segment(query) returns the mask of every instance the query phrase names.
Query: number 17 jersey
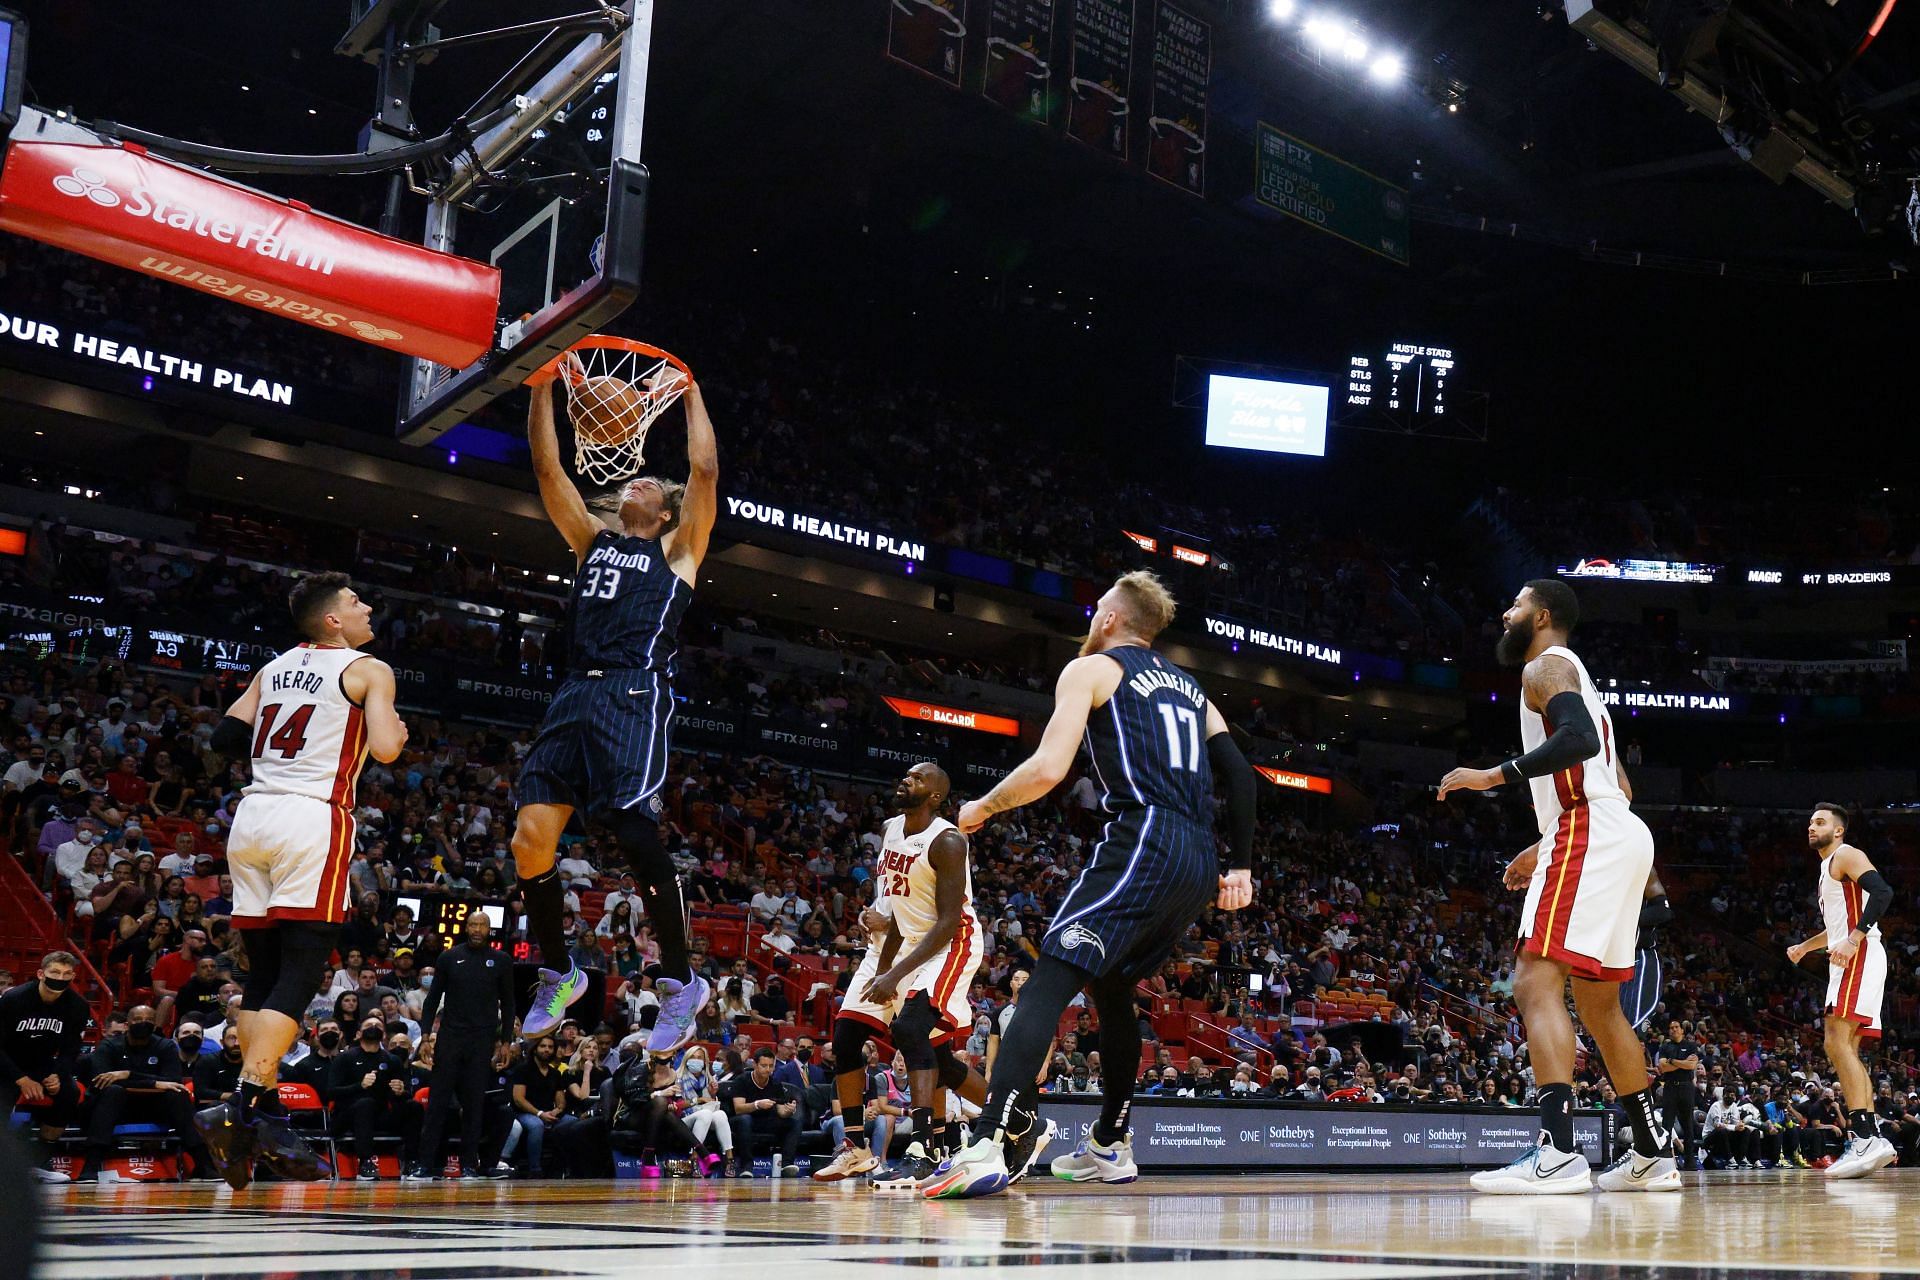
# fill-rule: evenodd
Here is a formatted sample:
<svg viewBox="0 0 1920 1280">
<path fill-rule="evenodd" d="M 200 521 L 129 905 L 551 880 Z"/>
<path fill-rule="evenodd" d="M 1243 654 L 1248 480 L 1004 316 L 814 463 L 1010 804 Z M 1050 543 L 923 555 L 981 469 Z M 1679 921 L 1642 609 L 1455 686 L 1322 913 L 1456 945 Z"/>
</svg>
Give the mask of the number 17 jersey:
<svg viewBox="0 0 1920 1280">
<path fill-rule="evenodd" d="M 1156 652 L 1142 646 L 1121 646 L 1102 653 L 1122 667 L 1122 678 L 1106 705 L 1091 709 L 1085 733 L 1085 744 L 1106 811 L 1117 815 L 1149 809 L 1168 810 L 1194 824 L 1211 830 L 1214 814 L 1211 769 L 1206 747 L 1207 696 L 1193 678 Z"/>
</svg>

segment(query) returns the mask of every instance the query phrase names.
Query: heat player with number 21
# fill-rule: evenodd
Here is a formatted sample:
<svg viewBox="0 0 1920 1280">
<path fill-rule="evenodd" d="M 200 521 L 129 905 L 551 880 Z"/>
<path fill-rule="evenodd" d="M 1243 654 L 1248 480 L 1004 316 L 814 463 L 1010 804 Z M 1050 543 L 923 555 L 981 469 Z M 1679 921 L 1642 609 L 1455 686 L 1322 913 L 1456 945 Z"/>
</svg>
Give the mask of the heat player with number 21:
<svg viewBox="0 0 1920 1280">
<path fill-rule="evenodd" d="M 689 1043 L 709 985 L 691 971 L 686 906 L 678 873 L 658 834 L 674 704 L 672 692 L 679 623 L 689 604 L 717 510 L 717 445 L 699 388 L 689 380 L 683 399 L 688 436 L 688 480 L 684 485 L 656 476 L 636 476 L 619 488 L 613 528 L 591 511 L 561 461 L 556 432 L 552 381 L 530 389 L 529 444 L 543 505 L 577 560 L 570 611 L 569 674 L 557 692 L 519 775 L 517 824 L 512 846 L 531 933 L 544 962 L 521 1033 L 536 1039 L 554 1031 L 586 989 L 587 975 L 567 959 L 556 854 L 559 837 L 575 813 L 609 830 L 637 880 L 644 909 L 662 949 L 657 980 L 662 1002 L 647 1046 L 652 1053 L 669 1054 Z"/>
<path fill-rule="evenodd" d="M 358 775 L 368 753 L 385 763 L 399 757 L 409 735 L 395 708 L 395 674 L 387 664 L 358 650 L 373 638 L 370 606 L 360 599 L 344 573 L 323 573 L 301 579 L 288 596 L 292 620 L 305 641 L 266 664 L 217 727 L 210 744 L 225 757 L 250 757 L 252 779 L 235 813 L 227 850 L 233 885 L 233 921 L 245 938 L 248 966 L 238 1030 L 244 1061 L 235 1100 L 201 1111 L 195 1119 L 216 1165 L 233 1188 L 244 1189 L 261 1159 L 283 1178 L 325 1177 L 326 1167 L 278 1113 L 277 1082 L 280 1060 L 291 1048 L 345 918 L 355 826 L 352 809 Z"/>
</svg>

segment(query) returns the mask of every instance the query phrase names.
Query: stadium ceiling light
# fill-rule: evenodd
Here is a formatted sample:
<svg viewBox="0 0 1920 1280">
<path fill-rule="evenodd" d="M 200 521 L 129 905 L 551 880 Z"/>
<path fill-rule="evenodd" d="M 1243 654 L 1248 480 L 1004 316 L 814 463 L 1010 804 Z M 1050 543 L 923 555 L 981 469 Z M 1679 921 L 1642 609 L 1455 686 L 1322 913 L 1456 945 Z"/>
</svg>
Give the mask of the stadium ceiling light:
<svg viewBox="0 0 1920 1280">
<path fill-rule="evenodd" d="M 1349 62 L 1358 63 L 1366 57 L 1369 47 L 1367 40 L 1360 33 L 1351 31 L 1346 34 L 1340 47 L 1340 51 L 1344 59 Z"/>
<path fill-rule="evenodd" d="M 1405 61 L 1400 55 L 1393 53 L 1384 53 L 1374 59 L 1369 68 L 1369 75 L 1375 81 L 1381 83 L 1391 83 L 1399 81 L 1405 73 Z"/>
<path fill-rule="evenodd" d="M 1450 113 L 1457 113 L 1459 109 L 1459 104 L 1456 102 L 1449 102 L 1447 105 L 1447 111 Z"/>
<path fill-rule="evenodd" d="M 1295 0 L 1270 0 L 1268 11 L 1270 18 L 1276 22 L 1285 22 L 1290 20 L 1295 16 L 1298 7 Z"/>
<path fill-rule="evenodd" d="M 1330 17 L 1319 16 L 1308 19 L 1303 28 L 1308 41 L 1321 48 L 1331 50 L 1339 47 L 1345 40 L 1346 30 L 1338 20 Z"/>
</svg>

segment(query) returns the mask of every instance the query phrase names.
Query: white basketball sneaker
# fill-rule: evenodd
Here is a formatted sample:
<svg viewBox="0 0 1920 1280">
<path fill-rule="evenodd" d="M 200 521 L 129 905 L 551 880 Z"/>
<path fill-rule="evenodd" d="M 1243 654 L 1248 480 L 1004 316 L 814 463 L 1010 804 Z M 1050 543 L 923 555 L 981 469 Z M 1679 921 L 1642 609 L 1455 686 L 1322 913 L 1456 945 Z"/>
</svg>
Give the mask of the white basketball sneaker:
<svg viewBox="0 0 1920 1280">
<path fill-rule="evenodd" d="M 1133 1157 L 1130 1133 L 1112 1145 L 1102 1144 L 1090 1135 L 1071 1153 L 1054 1159 L 1049 1167 L 1054 1177 L 1073 1182 L 1100 1181 L 1111 1183 L 1130 1183 L 1140 1175 Z"/>
<path fill-rule="evenodd" d="M 1871 1139 L 1851 1138 L 1843 1155 L 1826 1170 L 1826 1176 L 1835 1179 L 1849 1179 L 1865 1177 L 1892 1163 L 1896 1156 L 1895 1147 L 1886 1139 L 1877 1135 Z"/>
<path fill-rule="evenodd" d="M 1669 1192 L 1683 1190 L 1683 1185 L 1675 1160 L 1670 1153 L 1652 1157 L 1644 1156 L 1631 1149 L 1612 1162 L 1594 1178 L 1599 1190 L 1611 1192 Z"/>
<path fill-rule="evenodd" d="M 1542 1131 L 1538 1144 L 1505 1167 L 1476 1173 L 1469 1179 L 1473 1188 L 1483 1193 L 1509 1195 L 1559 1195 L 1584 1193 L 1592 1188 L 1592 1180 L 1589 1162 L 1583 1153 L 1559 1151 L 1553 1144 L 1549 1135 Z"/>
</svg>

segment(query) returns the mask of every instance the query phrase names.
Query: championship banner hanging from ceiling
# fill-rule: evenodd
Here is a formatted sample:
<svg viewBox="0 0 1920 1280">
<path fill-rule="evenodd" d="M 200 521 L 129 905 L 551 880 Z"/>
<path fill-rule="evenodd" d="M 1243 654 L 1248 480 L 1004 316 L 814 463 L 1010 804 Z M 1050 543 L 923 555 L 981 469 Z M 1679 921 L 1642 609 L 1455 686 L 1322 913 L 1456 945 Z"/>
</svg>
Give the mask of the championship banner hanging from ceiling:
<svg viewBox="0 0 1920 1280">
<path fill-rule="evenodd" d="M 1205 195 L 1208 98 L 1211 64 L 1211 26 L 1174 5 L 1158 0 L 1151 78 L 1152 108 L 1149 120 L 1148 173 L 1195 195 Z"/>
<path fill-rule="evenodd" d="M 1130 155 L 1132 82 L 1131 77 L 1135 20 L 1135 0 L 1077 0 L 1073 25 L 1067 132 L 1070 136 L 1122 161 Z"/>
<path fill-rule="evenodd" d="M 1050 115 L 1052 58 L 1056 0 L 988 0 L 986 63 L 983 94 L 1022 119 L 1045 124 Z"/>
<path fill-rule="evenodd" d="M 887 55 L 957 89 L 961 86 L 965 44 L 967 0 L 889 0 Z"/>
</svg>

